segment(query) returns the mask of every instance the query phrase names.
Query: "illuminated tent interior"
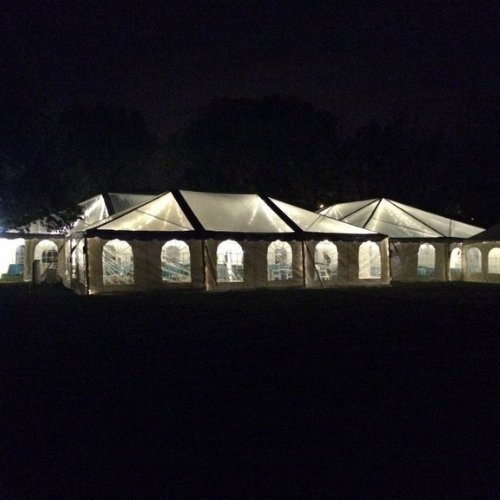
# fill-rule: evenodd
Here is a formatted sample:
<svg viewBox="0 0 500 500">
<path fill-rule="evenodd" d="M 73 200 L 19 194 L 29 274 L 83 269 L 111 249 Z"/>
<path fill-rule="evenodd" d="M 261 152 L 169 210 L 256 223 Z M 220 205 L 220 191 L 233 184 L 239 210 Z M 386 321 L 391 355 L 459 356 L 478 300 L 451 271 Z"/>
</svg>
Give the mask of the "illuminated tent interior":
<svg viewBox="0 0 500 500">
<path fill-rule="evenodd" d="M 32 280 L 33 262 L 39 260 L 40 280 L 56 281 L 65 278 L 66 271 L 65 260 L 65 235 L 59 232 L 52 231 L 40 221 L 34 221 L 28 228 L 26 232 L 11 230 L 0 233 L 0 276 L 3 281 L 27 281 Z M 82 207 L 82 216 L 74 225 L 74 229 L 82 229 L 111 215 L 150 199 L 152 195 L 143 195 L 119 193 L 104 193 L 78 204 Z"/>
<path fill-rule="evenodd" d="M 464 281 L 468 281 L 490 283 L 500 283 L 500 224 L 499 224 L 479 233 L 464 241 L 463 250 L 464 263 L 463 276 Z"/>
<path fill-rule="evenodd" d="M 323 215 L 383 234 L 390 236 L 390 262 L 392 279 L 397 281 L 458 280 L 463 279 L 463 266 L 462 241 L 484 230 L 481 228 L 428 212 L 389 199 L 381 198 L 347 203 L 337 204 L 319 211 Z"/>
<path fill-rule="evenodd" d="M 212 290 L 245 289 L 268 287 L 323 287 L 347 284 L 388 284 L 390 280 L 388 253 L 388 238 L 370 230 L 357 227 L 280 201 L 251 194 L 204 193 L 188 191 L 172 191 L 147 200 L 84 228 L 78 227 L 69 235 L 66 285 L 81 293 L 94 293 L 176 288 L 188 288 Z"/>
</svg>

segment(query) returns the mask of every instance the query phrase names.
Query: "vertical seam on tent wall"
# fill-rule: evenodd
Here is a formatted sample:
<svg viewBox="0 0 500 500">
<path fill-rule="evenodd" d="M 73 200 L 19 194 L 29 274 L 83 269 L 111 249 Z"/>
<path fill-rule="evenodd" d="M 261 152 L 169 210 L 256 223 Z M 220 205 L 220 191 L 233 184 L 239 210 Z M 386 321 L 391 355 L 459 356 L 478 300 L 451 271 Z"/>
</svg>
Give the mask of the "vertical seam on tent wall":
<svg viewBox="0 0 500 500">
<path fill-rule="evenodd" d="M 316 267 L 314 256 L 312 255 L 310 250 L 308 246 L 306 245 L 307 250 L 309 255 L 310 256 L 313 263 L 315 274 L 317 275 L 322 287 L 324 287 L 324 284 L 322 278 L 321 280 L 321 276 Z M 317 246 L 318 242 L 316 242 L 316 244 Z"/>
<path fill-rule="evenodd" d="M 307 288 L 307 282 L 306 284 L 307 278 L 306 274 L 305 255 L 305 241 L 302 241 L 302 268 L 303 280 L 303 284 L 304 288 Z"/>
<path fill-rule="evenodd" d="M 392 245 L 397 254 L 399 259 L 400 259 L 401 265 L 403 264 L 403 260 L 399 251 L 395 244 L 395 243 L 390 240 L 390 245 Z M 390 262 L 390 254 L 389 256 L 389 260 L 390 266 L 389 264 L 391 275 L 391 281 L 392 279 L 392 266 Z M 407 278 L 410 278 L 410 274 L 409 276 L 406 266 L 404 268 L 405 275 L 406 273 Z"/>
<path fill-rule="evenodd" d="M 87 237 L 85 235 L 84 238 L 84 244 L 85 264 L 86 282 L 86 294 L 90 296 L 90 274 L 89 270 L 88 245 Z M 102 257 L 101 255 L 101 259 L 102 261 Z"/>
<path fill-rule="evenodd" d="M 206 249 L 210 268 L 212 272 L 212 275 L 214 278 L 215 283 L 217 288 L 218 288 L 218 277 L 216 272 L 215 272 L 213 264 L 208 247 L 205 240 L 203 240 L 203 243 Z M 205 281 L 205 286 L 206 288 L 207 284 Z"/>
<path fill-rule="evenodd" d="M 85 272 L 87 285 L 88 288 L 88 262 L 87 264 L 88 259 L 86 254 L 85 245 L 86 245 L 85 236 L 81 236 L 79 239 L 75 238 L 77 241 L 76 245 L 72 246 L 71 243 L 72 239 L 71 236 L 69 241 L 70 245 L 70 253 L 69 257 L 70 271 L 70 275 L 69 282 L 71 286 L 72 284 L 72 279 L 73 281 L 72 274 L 72 264 L 73 254 L 79 244 L 83 239 L 84 243 L 84 252 L 86 264 L 85 268 Z"/>
</svg>

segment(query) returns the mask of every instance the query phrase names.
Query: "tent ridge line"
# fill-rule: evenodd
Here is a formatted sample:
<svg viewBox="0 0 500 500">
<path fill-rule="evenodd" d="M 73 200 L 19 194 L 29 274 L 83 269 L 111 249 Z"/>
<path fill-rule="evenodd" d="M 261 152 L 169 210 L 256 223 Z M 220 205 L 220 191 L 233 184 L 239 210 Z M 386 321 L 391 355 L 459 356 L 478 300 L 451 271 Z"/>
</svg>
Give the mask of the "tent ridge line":
<svg viewBox="0 0 500 500">
<path fill-rule="evenodd" d="M 180 190 L 174 190 L 170 192 L 188 219 L 195 231 L 200 232 L 205 232 L 205 230 L 199 219 L 197 217 L 194 212 L 191 208 L 182 194 Z"/>
<path fill-rule="evenodd" d="M 380 198 L 376 204 L 375 208 L 373 210 L 363 226 L 363 228 L 366 228 L 367 225 L 373 217 L 375 213 L 375 212 L 378 208 L 383 200 L 383 198 Z M 363 208 L 365 208 L 364 206 Z"/>
<path fill-rule="evenodd" d="M 409 216 L 412 217 L 422 224 L 441 235 L 442 237 L 446 237 L 448 236 L 444 234 L 431 226 L 423 221 L 418 217 L 410 213 L 406 210 L 396 204 L 391 200 L 386 200 L 389 202 L 394 206 Z"/>
<path fill-rule="evenodd" d="M 288 226 L 296 233 L 302 234 L 305 232 L 287 215 L 269 198 L 269 197 L 265 196 L 261 198 Z"/>
<path fill-rule="evenodd" d="M 110 193 L 107 191 L 101 193 L 101 195 L 103 199 L 108 212 L 108 215 L 111 216 L 116 214 L 116 211 L 114 207 L 112 202 Z"/>
<path fill-rule="evenodd" d="M 353 211 L 347 214 L 343 217 L 340 219 L 338 219 L 336 220 L 345 221 L 344 219 L 353 215 L 369 206 L 370 204 L 374 203 L 375 200 L 371 199 L 373 200 L 369 200 L 369 202 L 365 205 L 364 205 Z"/>
</svg>

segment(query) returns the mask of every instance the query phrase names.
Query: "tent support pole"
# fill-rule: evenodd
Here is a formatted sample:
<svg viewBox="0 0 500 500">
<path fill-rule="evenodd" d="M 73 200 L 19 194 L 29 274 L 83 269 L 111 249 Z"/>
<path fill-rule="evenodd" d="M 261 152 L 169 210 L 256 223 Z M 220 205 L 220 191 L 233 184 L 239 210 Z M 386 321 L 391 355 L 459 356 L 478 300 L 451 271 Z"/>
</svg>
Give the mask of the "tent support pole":
<svg viewBox="0 0 500 500">
<path fill-rule="evenodd" d="M 214 269 L 213 263 L 205 240 L 203 240 L 203 246 L 204 244 L 203 253 L 204 253 L 206 248 L 208 260 L 208 262 L 217 288 L 218 286 L 218 282 L 217 275 Z M 206 282 L 205 281 L 205 286 L 207 286 Z"/>
<path fill-rule="evenodd" d="M 205 240 L 202 240 L 202 256 L 203 276 L 203 282 L 205 290 L 206 290 L 207 286 L 207 275 L 206 268 L 205 249 Z"/>
<path fill-rule="evenodd" d="M 317 269 L 314 260 L 314 258 L 306 244 L 307 251 L 314 265 L 315 274 L 317 275 L 322 287 L 324 288 L 324 284 L 320 274 Z"/>
<path fill-rule="evenodd" d="M 86 283 L 86 295 L 90 295 L 90 281 L 89 264 L 88 243 L 86 235 L 84 238 L 84 251 L 85 259 L 86 267 L 85 265 Z"/>
</svg>

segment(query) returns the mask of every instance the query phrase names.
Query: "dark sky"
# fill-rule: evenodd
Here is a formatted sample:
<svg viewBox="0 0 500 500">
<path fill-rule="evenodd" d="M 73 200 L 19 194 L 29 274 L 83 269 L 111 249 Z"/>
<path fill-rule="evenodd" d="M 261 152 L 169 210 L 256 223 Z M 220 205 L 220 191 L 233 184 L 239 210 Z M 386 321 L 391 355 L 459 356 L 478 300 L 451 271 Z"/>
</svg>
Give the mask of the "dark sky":
<svg viewBox="0 0 500 500">
<path fill-rule="evenodd" d="M 36 101 L 53 110 L 66 105 L 103 102 L 120 104 L 140 110 L 154 131 L 164 135 L 187 121 L 197 107 L 216 97 L 259 97 L 274 92 L 299 95 L 318 106 L 333 111 L 347 126 L 375 118 L 384 118 L 405 108 L 420 117 L 439 123 L 452 121 L 468 98 L 479 94 L 483 98 L 498 98 L 500 75 L 500 2 L 410 2 L 258 1 L 143 2 L 135 8 L 133 2 L 100 2 L 100 8 L 85 7 L 86 2 L 65 2 L 4 0 L 0 6 L 2 35 L 0 52 L 5 72 L 1 80 L 23 81 L 22 85 L 10 87 L 9 92 L 19 92 L 15 99 Z"/>
</svg>

